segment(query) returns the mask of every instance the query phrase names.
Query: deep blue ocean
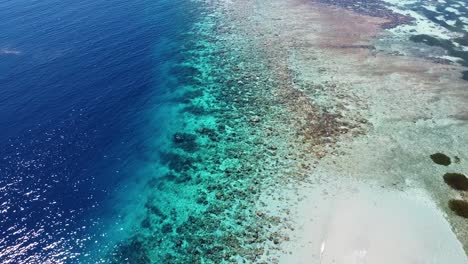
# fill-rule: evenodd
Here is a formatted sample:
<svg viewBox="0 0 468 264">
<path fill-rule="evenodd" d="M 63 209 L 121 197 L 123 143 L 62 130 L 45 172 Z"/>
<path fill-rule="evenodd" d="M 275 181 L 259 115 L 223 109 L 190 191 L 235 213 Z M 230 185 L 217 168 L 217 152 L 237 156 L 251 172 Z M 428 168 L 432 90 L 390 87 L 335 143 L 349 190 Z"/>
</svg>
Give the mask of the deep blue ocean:
<svg viewBox="0 0 468 264">
<path fill-rule="evenodd" d="M 164 94 L 178 85 L 173 79 L 168 78 L 166 69 L 181 60 L 180 50 L 197 13 L 192 4 L 182 0 L 146 0 L 124 1 L 86 0 L 80 1 L 60 0 L 0 1 L 0 238 L 0 263 L 42 263 L 79 262 L 80 258 L 109 245 L 100 230 L 105 230 L 116 217 L 109 205 L 116 188 L 134 176 L 136 171 L 147 164 L 148 145 L 164 132 L 164 108 L 167 103 Z"/>
</svg>

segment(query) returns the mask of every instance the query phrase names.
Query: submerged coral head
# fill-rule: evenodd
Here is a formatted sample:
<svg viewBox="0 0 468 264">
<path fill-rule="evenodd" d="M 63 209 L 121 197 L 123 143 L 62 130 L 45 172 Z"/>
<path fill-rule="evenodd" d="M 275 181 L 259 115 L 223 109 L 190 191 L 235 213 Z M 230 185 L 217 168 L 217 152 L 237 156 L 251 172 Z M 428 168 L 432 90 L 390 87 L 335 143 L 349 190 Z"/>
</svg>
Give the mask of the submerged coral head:
<svg viewBox="0 0 468 264">
<path fill-rule="evenodd" d="M 437 153 L 430 155 L 430 157 L 434 163 L 441 165 L 447 166 L 451 164 L 451 158 L 446 155 L 442 153 Z"/>
<path fill-rule="evenodd" d="M 449 208 L 456 214 L 462 217 L 467 218 L 468 218 L 468 202 L 461 200 L 457 200 L 453 199 L 449 201 Z"/>
<path fill-rule="evenodd" d="M 443 177 L 446 184 L 456 190 L 461 190 L 463 191 L 468 190 L 468 179 L 464 174 L 458 173 L 446 173 Z"/>
</svg>

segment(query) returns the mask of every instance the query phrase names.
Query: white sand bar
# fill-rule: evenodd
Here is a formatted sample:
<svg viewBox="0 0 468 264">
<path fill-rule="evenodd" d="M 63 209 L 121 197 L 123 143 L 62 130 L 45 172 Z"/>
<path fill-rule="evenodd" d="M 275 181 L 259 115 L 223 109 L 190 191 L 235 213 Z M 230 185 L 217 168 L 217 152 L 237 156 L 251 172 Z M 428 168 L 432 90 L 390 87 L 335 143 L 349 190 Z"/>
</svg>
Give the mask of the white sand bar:
<svg viewBox="0 0 468 264">
<path fill-rule="evenodd" d="M 334 263 L 338 264 L 371 263 L 385 264 L 448 263 L 454 264 L 461 263 L 467 263 L 466 257 L 461 244 L 452 232 L 449 224 L 428 196 L 422 191 L 414 192 L 410 194 L 396 191 L 388 191 L 376 187 L 372 188 L 358 185 L 331 197 L 323 195 L 323 185 L 318 188 L 311 188 L 308 197 L 299 204 L 297 219 L 309 219 L 309 221 L 299 221 L 304 224 L 295 231 L 296 238 L 292 239 L 290 243 L 285 245 L 286 254 L 280 257 L 280 263 L 316 263 L 325 264 Z"/>
</svg>

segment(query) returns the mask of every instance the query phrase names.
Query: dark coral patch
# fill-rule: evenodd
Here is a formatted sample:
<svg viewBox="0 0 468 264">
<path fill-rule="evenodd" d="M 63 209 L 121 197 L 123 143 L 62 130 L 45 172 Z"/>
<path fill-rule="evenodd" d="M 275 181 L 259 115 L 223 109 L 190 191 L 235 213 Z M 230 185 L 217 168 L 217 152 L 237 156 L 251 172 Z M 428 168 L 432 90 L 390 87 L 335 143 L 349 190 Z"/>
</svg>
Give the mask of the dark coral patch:
<svg viewBox="0 0 468 264">
<path fill-rule="evenodd" d="M 189 85 L 193 85 L 200 84 L 200 81 L 196 78 L 201 76 L 201 72 L 196 68 L 191 66 L 186 66 L 180 65 L 172 68 L 169 73 L 170 76 L 173 77 L 177 78 L 178 82 L 181 84 Z"/>
<path fill-rule="evenodd" d="M 451 158 L 446 155 L 442 153 L 437 153 L 430 155 L 430 157 L 434 163 L 441 165 L 447 166 L 451 164 Z"/>
<path fill-rule="evenodd" d="M 459 200 L 451 199 L 448 204 L 450 209 L 456 214 L 462 217 L 467 218 L 468 218 L 468 202 L 461 200 Z"/>
<path fill-rule="evenodd" d="M 208 136 L 209 139 L 216 142 L 217 141 L 219 141 L 219 139 L 218 135 L 214 129 L 206 128 L 201 128 L 196 131 L 202 135 L 204 135 Z"/>
<path fill-rule="evenodd" d="M 189 181 L 193 178 L 188 174 L 184 173 L 178 175 L 171 173 L 169 173 L 165 175 L 161 178 L 162 180 L 171 181 L 180 184 L 180 183 L 184 183 Z"/>
<path fill-rule="evenodd" d="M 178 147 L 182 149 L 187 152 L 194 152 L 198 149 L 198 145 L 196 142 L 196 136 L 192 134 L 186 133 L 175 133 L 173 137 L 173 141 L 176 147 Z"/>
<path fill-rule="evenodd" d="M 176 172 L 182 173 L 187 171 L 194 167 L 195 159 L 181 155 L 175 153 L 169 152 L 161 152 L 160 154 L 160 158 L 162 163 L 168 166 L 168 168 Z"/>
<path fill-rule="evenodd" d="M 141 224 L 140 224 L 142 228 L 151 229 L 151 222 L 149 218 L 147 216 L 145 219 L 141 221 Z"/>
<path fill-rule="evenodd" d="M 192 66 L 180 65 L 172 67 L 169 73 L 174 76 L 190 76 L 188 77 L 197 76 L 201 76 L 202 73 L 196 68 Z"/>
<path fill-rule="evenodd" d="M 186 98 L 190 100 L 196 98 L 203 96 L 204 93 L 202 89 L 196 89 L 194 90 L 189 90 L 184 93 L 182 97 L 182 98 Z"/>
<path fill-rule="evenodd" d="M 172 232 L 173 229 L 171 224 L 167 223 L 163 225 L 161 229 L 162 233 L 165 234 Z"/>
<path fill-rule="evenodd" d="M 158 207 L 151 202 L 149 201 L 147 201 L 144 206 L 148 211 L 148 213 L 162 219 L 163 220 L 165 220 L 167 217 Z"/>
<path fill-rule="evenodd" d="M 125 243 L 118 246 L 113 254 L 111 263 L 140 263 L 142 264 L 151 263 L 148 250 L 142 238 L 136 236 L 131 238 Z"/>
<path fill-rule="evenodd" d="M 210 112 L 205 109 L 205 108 L 201 106 L 193 105 L 192 104 L 185 107 L 184 107 L 182 111 L 187 113 L 191 113 L 191 114 L 200 116 L 202 115 L 206 115 Z"/>
<path fill-rule="evenodd" d="M 456 190 L 468 190 L 468 179 L 464 174 L 458 173 L 446 173 L 443 177 L 446 184 Z"/>
<path fill-rule="evenodd" d="M 204 93 L 203 90 L 199 89 L 193 89 L 185 91 L 183 94 L 182 94 L 173 99 L 174 102 L 189 104 L 192 103 L 192 100 L 199 97 L 203 96 Z"/>
</svg>

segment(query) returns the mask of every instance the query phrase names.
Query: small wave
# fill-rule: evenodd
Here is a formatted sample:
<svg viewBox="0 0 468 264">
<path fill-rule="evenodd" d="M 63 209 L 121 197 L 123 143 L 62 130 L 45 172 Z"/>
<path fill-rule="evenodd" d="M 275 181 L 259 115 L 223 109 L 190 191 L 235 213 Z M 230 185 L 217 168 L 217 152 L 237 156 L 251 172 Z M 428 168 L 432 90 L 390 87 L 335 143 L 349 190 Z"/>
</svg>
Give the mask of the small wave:
<svg viewBox="0 0 468 264">
<path fill-rule="evenodd" d="M 1 48 L 3 49 L 0 49 L 0 54 L 13 55 L 18 55 L 22 54 L 22 52 L 18 50 L 5 48 Z"/>
</svg>

